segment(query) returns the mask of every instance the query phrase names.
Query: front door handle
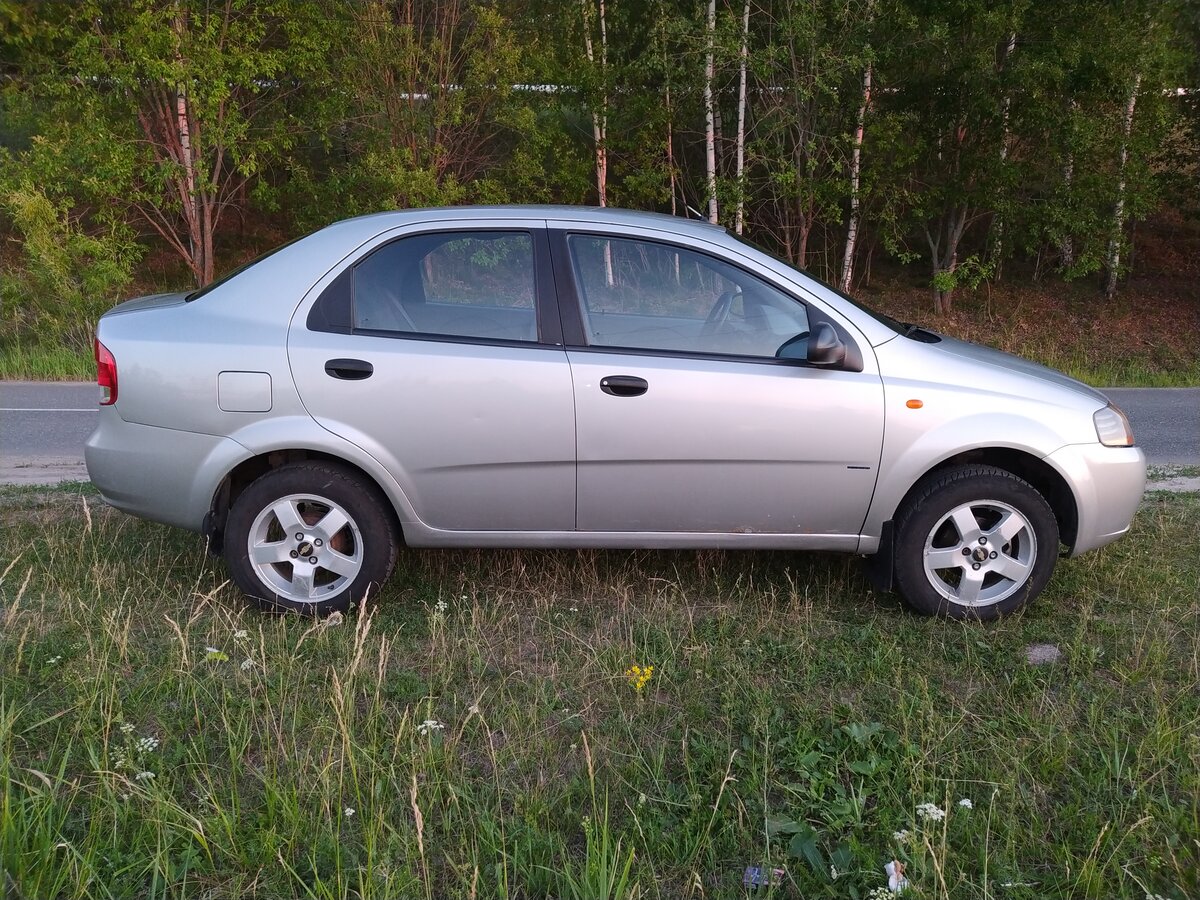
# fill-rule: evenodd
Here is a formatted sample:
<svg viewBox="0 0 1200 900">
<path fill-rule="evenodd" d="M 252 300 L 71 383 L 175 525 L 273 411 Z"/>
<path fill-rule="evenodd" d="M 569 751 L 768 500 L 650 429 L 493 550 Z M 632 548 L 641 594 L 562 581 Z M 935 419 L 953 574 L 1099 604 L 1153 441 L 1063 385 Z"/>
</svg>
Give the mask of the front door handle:
<svg viewBox="0 0 1200 900">
<path fill-rule="evenodd" d="M 618 375 L 611 375 L 602 378 L 600 384 L 601 390 L 609 395 L 625 397 L 643 395 L 648 389 L 648 382 L 644 379 L 636 376 Z"/>
<path fill-rule="evenodd" d="M 373 365 L 365 360 L 347 358 L 329 359 L 325 364 L 325 372 L 332 377 L 344 380 L 362 380 L 370 377 L 373 373 Z"/>
</svg>

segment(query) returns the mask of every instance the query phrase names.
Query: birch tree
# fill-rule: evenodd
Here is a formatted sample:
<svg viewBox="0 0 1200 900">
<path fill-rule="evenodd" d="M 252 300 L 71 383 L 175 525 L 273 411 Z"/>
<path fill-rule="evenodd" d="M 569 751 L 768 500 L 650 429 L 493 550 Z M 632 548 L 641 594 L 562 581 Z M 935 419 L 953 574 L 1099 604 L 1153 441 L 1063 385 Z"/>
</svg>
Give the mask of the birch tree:
<svg viewBox="0 0 1200 900">
<path fill-rule="evenodd" d="M 705 136 L 706 185 L 708 220 L 715 225 L 718 221 L 718 207 L 716 175 L 715 124 L 714 92 L 715 60 L 716 0 L 709 0 L 707 13 L 705 33 L 705 48 L 704 100 L 706 121 Z"/>
<path fill-rule="evenodd" d="M 90 145 L 86 153 L 109 160 L 102 167 L 120 175 L 120 183 L 111 183 L 114 199 L 177 254 L 198 286 L 214 279 L 216 242 L 232 205 L 244 202 L 248 184 L 292 147 L 297 137 L 284 112 L 298 94 L 297 77 L 317 81 L 323 36 L 311 24 L 314 11 L 300 0 L 230 0 L 221 4 L 145 0 L 124 4 L 94 1 L 60 6 L 52 37 L 54 57 L 37 77 L 35 87 L 55 109 L 88 108 L 91 112 L 85 131 L 63 131 L 48 139 L 61 140 L 64 150 Z"/>
<path fill-rule="evenodd" d="M 853 282 L 855 255 L 860 224 L 861 208 L 860 188 L 861 160 L 867 111 L 870 105 L 874 61 L 869 44 L 866 49 L 866 60 L 863 70 L 861 96 L 853 139 L 850 169 L 850 211 L 839 283 L 843 292 L 849 293 Z M 873 22 L 874 3 L 869 0 L 866 15 L 868 30 Z"/>
<path fill-rule="evenodd" d="M 747 93 L 747 77 L 750 10 L 750 0 L 744 0 L 739 59 L 739 76 L 738 109 L 736 140 L 736 168 L 737 202 L 735 220 L 735 232 L 740 236 L 743 232 L 746 187 L 744 178 Z"/>
<path fill-rule="evenodd" d="M 1142 75 L 1140 71 L 1135 74 L 1124 111 L 1118 168 L 1118 178 L 1107 264 L 1107 278 L 1105 288 L 1105 295 L 1110 298 L 1115 295 L 1120 267 L 1125 212 L 1126 170 L 1128 159 L 1129 142 Z"/>
<path fill-rule="evenodd" d="M 993 223 L 990 250 L 995 277 L 999 280 L 1004 247 L 1005 207 L 1009 198 L 1006 191 L 998 200 L 998 206 Z M 1003 90 L 1003 98 L 1001 104 L 1001 131 L 998 150 L 1001 180 L 1003 182 L 1003 176 L 1008 158 L 1010 138 L 1009 127 L 1012 96 L 1011 87 L 1006 85 Z M 1005 46 L 1001 65 L 1002 75 L 1006 74 L 1017 43 L 1017 32 L 1012 30 Z"/>
<path fill-rule="evenodd" d="M 599 78 L 601 85 L 598 107 L 594 104 L 591 112 L 598 205 L 602 207 L 607 206 L 608 161 L 607 151 L 608 103 L 607 70 L 608 58 L 607 30 L 605 0 L 598 0 L 598 19 L 600 46 Z M 590 68 L 595 69 L 596 63 L 592 34 L 591 0 L 581 0 L 583 17 L 586 57 Z"/>
</svg>

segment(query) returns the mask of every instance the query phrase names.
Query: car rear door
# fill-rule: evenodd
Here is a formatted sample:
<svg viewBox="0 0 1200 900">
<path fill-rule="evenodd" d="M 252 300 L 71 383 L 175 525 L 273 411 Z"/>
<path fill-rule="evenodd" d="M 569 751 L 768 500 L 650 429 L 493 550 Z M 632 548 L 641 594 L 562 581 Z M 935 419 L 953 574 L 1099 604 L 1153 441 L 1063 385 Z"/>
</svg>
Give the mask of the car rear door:
<svg viewBox="0 0 1200 900">
<path fill-rule="evenodd" d="M 577 527 L 581 531 L 653 533 L 759 533 L 805 536 L 805 546 L 853 550 L 874 488 L 883 440 L 883 390 L 872 356 L 863 367 L 861 350 L 843 326 L 838 326 L 860 363 L 859 371 L 823 369 L 776 355 L 782 345 L 802 332 L 821 314 L 762 278 L 707 253 L 668 242 L 667 236 L 612 235 L 563 224 L 552 239 L 575 395 L 578 463 Z"/>
<path fill-rule="evenodd" d="M 575 514 L 574 401 L 569 367 L 563 350 L 545 233 L 539 221 L 497 220 L 469 228 L 457 223 L 405 230 L 396 237 L 378 242 L 330 281 L 305 317 L 292 323 L 288 352 L 298 390 L 309 413 L 326 429 L 360 446 L 387 467 L 405 492 L 421 522 L 433 529 L 458 531 L 573 530 Z"/>
</svg>

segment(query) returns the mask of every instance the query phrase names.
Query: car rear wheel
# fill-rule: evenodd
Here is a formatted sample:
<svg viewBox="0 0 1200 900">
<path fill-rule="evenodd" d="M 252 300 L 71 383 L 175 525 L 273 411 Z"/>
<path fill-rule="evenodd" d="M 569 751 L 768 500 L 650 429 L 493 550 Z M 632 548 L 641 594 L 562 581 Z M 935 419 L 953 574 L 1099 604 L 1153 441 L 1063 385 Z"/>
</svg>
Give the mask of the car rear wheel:
<svg viewBox="0 0 1200 900">
<path fill-rule="evenodd" d="M 1012 473 L 991 466 L 961 466 L 939 471 L 922 483 L 903 506 L 896 520 L 895 581 L 906 601 L 918 612 L 955 618 L 989 620 L 1012 612 L 1036 597 L 1051 578 L 1059 548 L 1059 529 L 1051 508 L 1036 489 Z"/>
<path fill-rule="evenodd" d="M 230 510 L 225 537 L 225 554 L 232 579 L 252 599 L 265 609 L 319 615 L 348 610 L 385 582 L 395 563 L 398 542 L 395 524 L 383 498 L 347 467 L 323 461 L 288 464 L 262 475 L 240 494 Z"/>
</svg>

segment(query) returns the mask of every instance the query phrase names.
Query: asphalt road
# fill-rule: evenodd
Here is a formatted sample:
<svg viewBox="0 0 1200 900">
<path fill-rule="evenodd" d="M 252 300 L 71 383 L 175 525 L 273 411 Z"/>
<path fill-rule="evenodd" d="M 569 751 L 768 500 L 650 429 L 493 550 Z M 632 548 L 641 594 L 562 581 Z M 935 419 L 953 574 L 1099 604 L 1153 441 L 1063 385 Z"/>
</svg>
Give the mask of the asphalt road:
<svg viewBox="0 0 1200 900">
<path fill-rule="evenodd" d="M 100 390 L 95 384 L 0 382 L 0 483 L 45 483 L 67 479 L 86 479 L 82 446 L 94 425 Z M 1144 448 L 1152 466 L 1200 465 L 1200 388 L 1157 388 L 1153 389 L 1109 389 L 1105 393 L 1129 415 L 1139 444 Z"/>
<path fill-rule="evenodd" d="M 96 384 L 56 383 L 0 382 L 0 483 L 51 483 L 64 480 L 86 480 L 87 476 L 83 461 L 83 444 L 95 425 L 101 390 Z"/>
<path fill-rule="evenodd" d="M 1137 442 L 1143 446 L 1151 465 L 1200 465 L 1200 388 L 1111 388 L 1104 391 L 1111 401 L 1120 407 L 1129 417 Z"/>
</svg>

